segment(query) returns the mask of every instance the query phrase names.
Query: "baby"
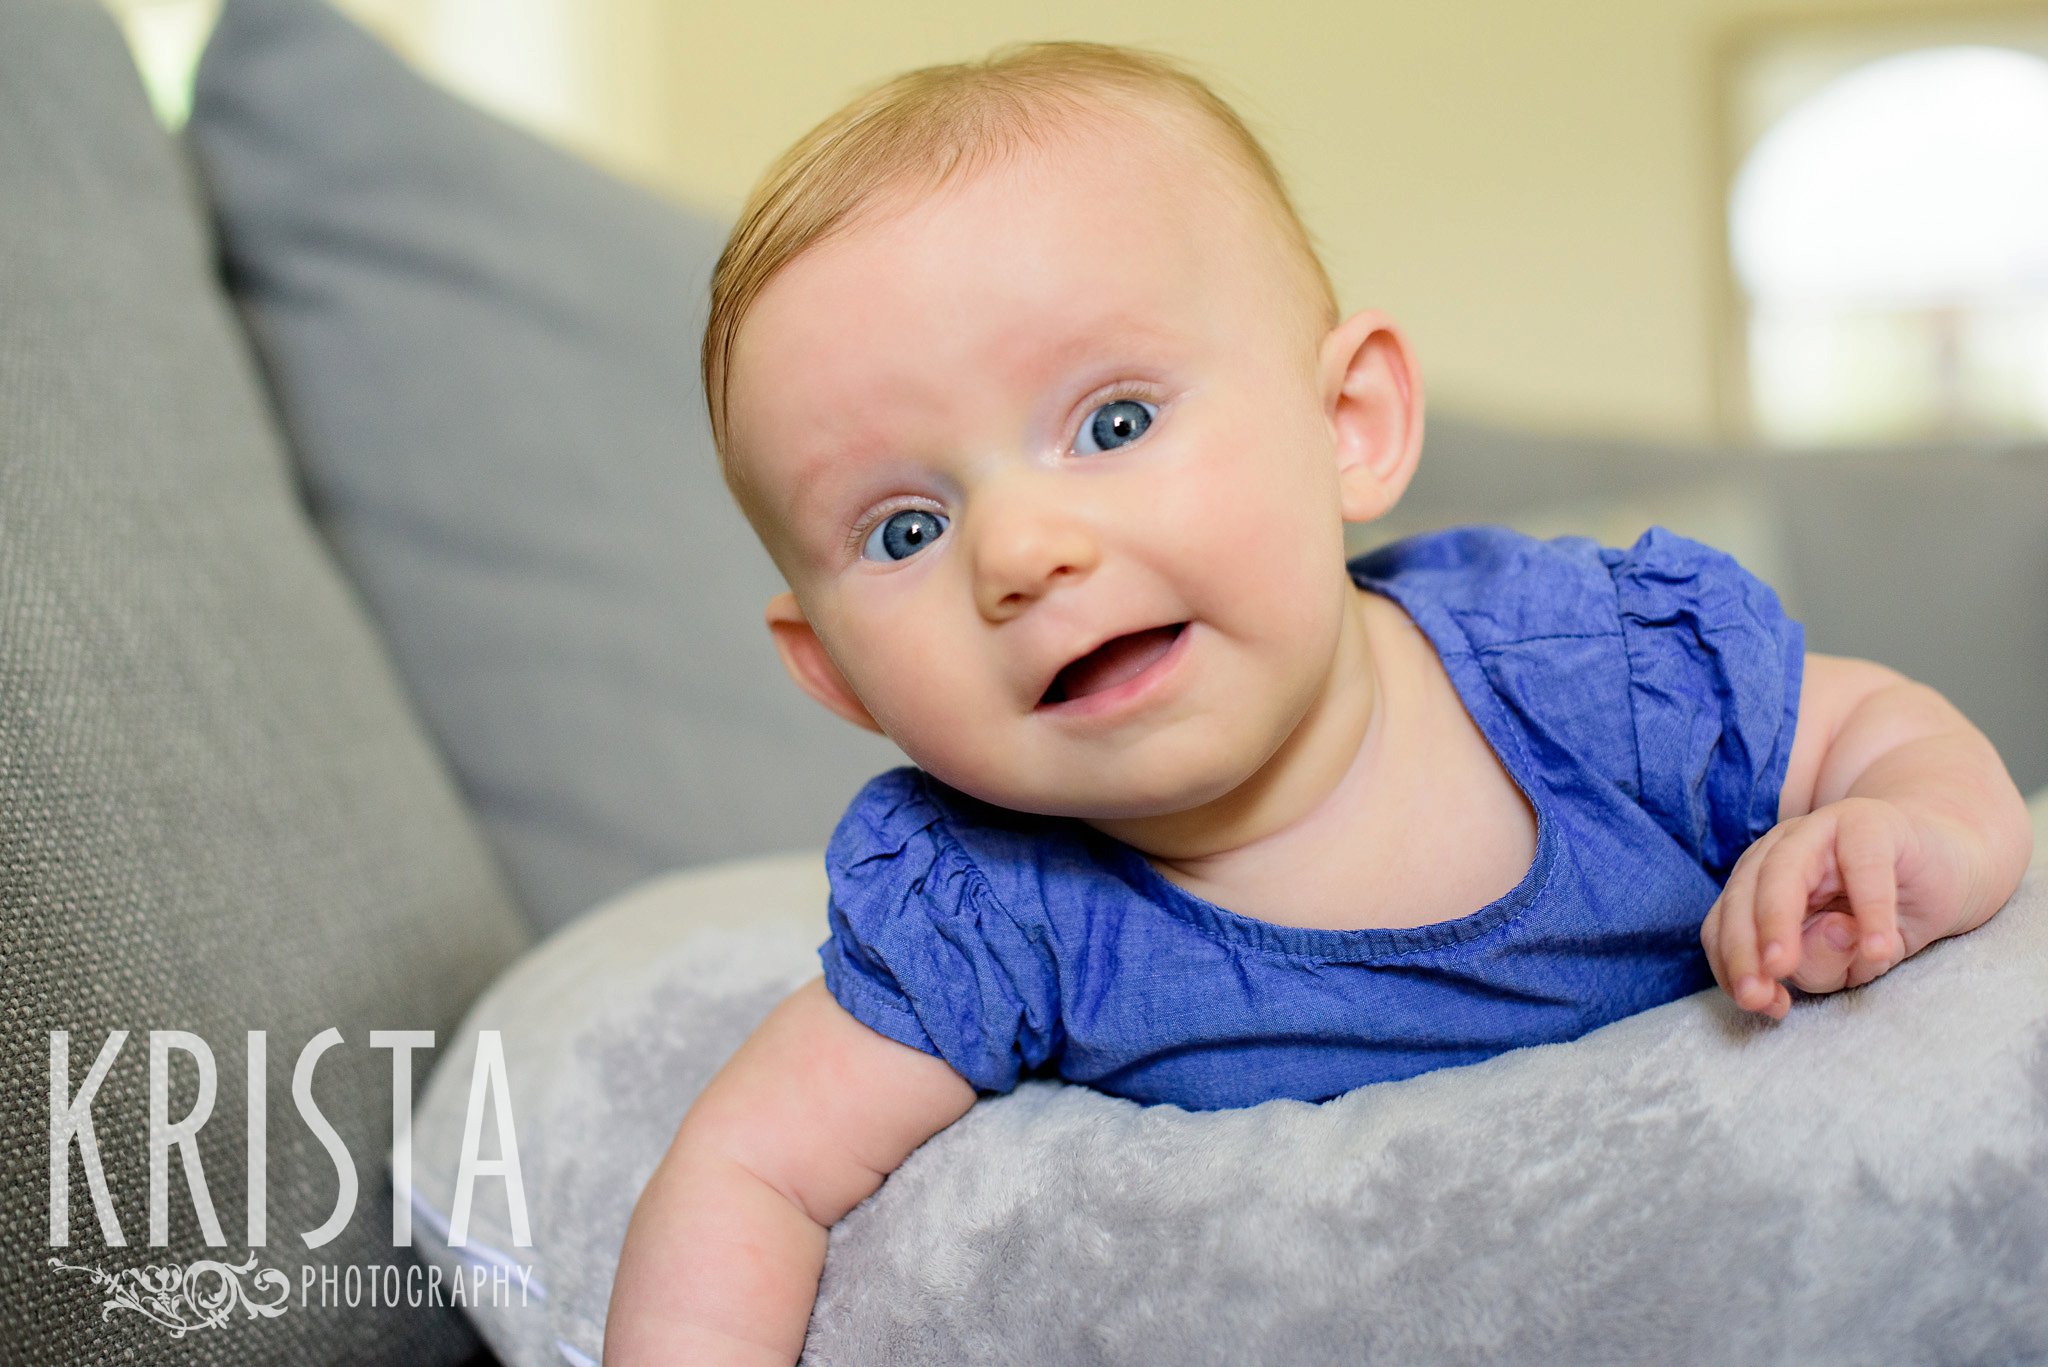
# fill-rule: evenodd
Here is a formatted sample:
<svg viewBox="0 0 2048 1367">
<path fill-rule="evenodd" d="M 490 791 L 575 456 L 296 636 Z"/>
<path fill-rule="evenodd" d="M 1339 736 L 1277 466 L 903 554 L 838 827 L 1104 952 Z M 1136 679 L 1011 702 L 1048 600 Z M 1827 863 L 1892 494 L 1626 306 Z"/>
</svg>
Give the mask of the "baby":
<svg viewBox="0 0 2048 1367">
<path fill-rule="evenodd" d="M 1358 1086 L 1571 1037 L 1718 982 L 1742 1009 L 1782 1019 L 1793 997 L 1863 985 L 1931 942 L 1982 924 L 2016 888 L 2032 848 L 2023 802 L 1990 743 L 1936 692 L 1874 663 L 1809 654 L 1771 591 L 1724 555 L 1656 528 L 1626 551 L 1477 527 L 1411 538 L 1345 564 L 1344 527 L 1392 509 L 1417 467 L 1422 387 L 1401 333 L 1370 310 L 1339 321 L 1328 281 L 1270 163 L 1227 106 L 1164 60 L 1096 45 L 1051 44 L 899 78 L 808 134 L 757 189 L 719 265 L 704 356 L 714 433 L 730 486 L 789 583 L 766 616 L 787 671 L 820 704 L 895 741 L 917 764 L 871 782 L 833 836 L 825 973 L 782 1002 L 698 1098 L 640 1200 L 617 1270 L 606 1361 L 793 1363 L 801 1351 L 831 1226 L 976 1099 L 1038 1068 L 1136 1101 L 1199 1109 L 1330 1098 Z"/>
</svg>

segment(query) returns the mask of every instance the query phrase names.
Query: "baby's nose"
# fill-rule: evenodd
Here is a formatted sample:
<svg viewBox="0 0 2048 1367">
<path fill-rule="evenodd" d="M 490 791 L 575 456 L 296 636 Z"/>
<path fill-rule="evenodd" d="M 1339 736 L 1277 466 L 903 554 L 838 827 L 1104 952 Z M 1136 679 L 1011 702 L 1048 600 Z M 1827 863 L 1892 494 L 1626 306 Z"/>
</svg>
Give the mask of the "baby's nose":
<svg viewBox="0 0 2048 1367">
<path fill-rule="evenodd" d="M 972 548 L 977 607 L 989 621 L 1004 621 L 1016 616 L 1058 585 L 1080 582 L 1101 560 L 1098 540 L 1082 519 L 1018 491 L 1019 495 L 980 510 L 983 516 L 975 519 Z"/>
</svg>

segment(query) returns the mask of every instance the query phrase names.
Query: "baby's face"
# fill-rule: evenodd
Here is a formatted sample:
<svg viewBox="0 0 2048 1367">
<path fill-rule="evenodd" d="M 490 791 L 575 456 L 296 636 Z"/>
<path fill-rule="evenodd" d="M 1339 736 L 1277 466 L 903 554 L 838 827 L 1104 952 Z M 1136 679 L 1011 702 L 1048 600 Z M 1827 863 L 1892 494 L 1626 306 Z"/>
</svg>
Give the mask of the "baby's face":
<svg viewBox="0 0 2048 1367">
<path fill-rule="evenodd" d="M 830 662 L 872 719 L 918 764 L 955 787 L 998 805 L 1048 814 L 1123 819 L 1185 810 L 1228 793 L 1265 763 L 1333 680 L 1336 642 L 1348 596 L 1335 451 L 1318 369 L 1320 334 L 1263 207 L 1211 153 L 1135 128 L 1120 135 L 1084 134 L 871 217 L 795 260 L 765 287 L 736 341 L 729 394 L 730 446 L 747 503 Z"/>
</svg>

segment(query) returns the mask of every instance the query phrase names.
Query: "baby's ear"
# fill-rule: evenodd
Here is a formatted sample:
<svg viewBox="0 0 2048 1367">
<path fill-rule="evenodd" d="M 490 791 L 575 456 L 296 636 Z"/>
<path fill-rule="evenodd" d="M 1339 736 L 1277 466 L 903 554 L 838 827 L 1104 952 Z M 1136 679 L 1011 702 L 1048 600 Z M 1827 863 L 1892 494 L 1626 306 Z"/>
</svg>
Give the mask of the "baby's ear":
<svg viewBox="0 0 2048 1367">
<path fill-rule="evenodd" d="M 1365 523 L 1391 511 L 1407 488 L 1419 460 L 1423 429 L 1423 395 L 1420 377 L 1405 339 L 1383 314 L 1370 310 L 1353 315 L 1328 333 L 1319 352 L 1322 399 L 1336 452 L 1345 521 Z"/>
<path fill-rule="evenodd" d="M 801 689 L 832 712 L 863 728 L 880 733 L 880 728 L 854 693 L 826 651 L 791 592 L 784 591 L 770 600 L 764 616 L 784 668 Z"/>
</svg>

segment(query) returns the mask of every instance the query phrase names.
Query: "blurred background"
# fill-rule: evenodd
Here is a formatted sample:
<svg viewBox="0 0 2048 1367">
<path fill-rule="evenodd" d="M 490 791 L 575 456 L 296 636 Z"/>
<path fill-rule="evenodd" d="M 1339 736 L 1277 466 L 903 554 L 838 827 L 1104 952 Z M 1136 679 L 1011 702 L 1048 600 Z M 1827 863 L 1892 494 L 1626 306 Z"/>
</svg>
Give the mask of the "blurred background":
<svg viewBox="0 0 2048 1367">
<path fill-rule="evenodd" d="M 1284 171 L 1347 309 L 1382 308 L 1413 340 L 1429 392 L 1428 445 L 1397 509 L 1349 532 L 1349 550 L 1459 523 L 1502 523 L 1538 537 L 1580 535 L 1626 547 L 1653 523 L 1728 551 L 1806 624 L 1808 648 L 1881 661 L 1942 690 L 1997 744 L 2027 790 L 2048 782 L 2048 0 L 1278 0 L 1256 8 L 1184 0 L 1046 0 L 1035 7 L 684 0 L 334 0 L 434 82 L 667 198 L 700 211 L 695 266 L 762 170 L 847 98 L 909 67 L 981 56 L 1003 43 L 1082 37 L 1165 50 L 1206 75 L 1252 124 Z M 686 468 L 650 463 L 648 485 L 592 497 L 593 536 L 635 547 L 654 577 L 623 580 L 669 607 L 698 612 L 756 592 L 698 586 L 659 522 L 629 537 L 634 511 L 698 517 Z M 219 0 L 105 0 L 122 20 L 161 119 L 177 127 Z M 574 726 L 562 719 L 483 747 L 488 756 L 523 755 L 538 736 L 563 746 L 610 745 L 600 788 L 636 814 L 659 802 L 618 798 L 620 756 L 674 722 L 688 642 L 643 641 L 630 650 L 668 650 L 632 676 L 664 682 L 649 692 L 644 732 L 616 721 L 569 745 Z M 749 607 L 717 653 L 782 707 L 786 691 Z M 446 736 L 477 723 L 477 699 L 451 688 L 436 722 Z M 761 735 L 798 736 L 813 771 L 831 743 L 779 713 Z M 568 517 L 541 522 L 495 564 L 572 533 Z M 331 100 L 271 112 L 345 133 Z M 836 774 L 851 784 L 893 759 L 850 750 Z M 493 391 L 445 386 L 452 423 Z M 543 647 L 601 673 L 618 639 L 583 652 Z M 506 599 L 507 628 L 530 657 L 544 646 Z M 394 636 L 415 604 L 404 593 L 378 603 Z M 837 816 L 839 791 L 821 783 L 816 836 Z M 545 449 L 525 475 L 545 486 L 561 464 Z M 668 771 L 651 762 L 646 793 L 663 794 Z M 394 133 L 365 107 L 363 127 Z"/>
<path fill-rule="evenodd" d="M 537 927 L 551 928 L 666 868 L 823 843 L 859 785 L 903 756 L 819 710 L 782 676 L 759 611 L 783 583 L 720 486 L 694 376 L 704 277 L 751 183 L 783 148 L 852 95 L 903 70 L 1048 36 L 1129 42 L 1181 57 L 1236 104 L 1286 172 L 1348 308 L 1382 307 L 1412 335 L 1430 394 L 1426 452 L 1397 509 L 1346 531 L 1353 554 L 1438 527 L 1481 522 L 1626 548 L 1654 524 L 1722 549 L 1772 588 L 1815 652 L 1877 660 L 1940 690 L 1994 741 L 2023 792 L 2048 783 L 2048 7 L 1919 0 L 1436 0 L 1428 4 L 1051 0 L 1034 8 L 774 0 L 333 0 L 377 42 L 314 1 L 67 0 L 112 7 L 162 124 L 186 128 L 205 251 L 188 315 L 229 302 L 248 340 L 304 502 Z M 193 71 L 211 32 L 221 35 L 194 113 Z M 101 210 L 94 226 L 147 227 Z"/>
<path fill-rule="evenodd" d="M 1384 307 L 1412 334 L 1435 406 L 1524 431 L 1808 448 L 1906 441 L 2007 445 L 2048 431 L 2048 5 L 1832 0 L 1437 0 L 1429 5 L 1056 0 L 1020 7 L 754 0 L 742 5 L 656 0 L 341 0 L 346 9 L 440 82 L 662 194 L 729 217 L 773 155 L 854 92 L 910 66 L 968 58 L 1010 41 L 1065 36 L 1152 46 L 1193 63 L 1233 101 L 1276 156 L 1325 255 L 1345 308 Z M 166 122 L 176 124 L 217 0 L 114 0 Z"/>
</svg>

